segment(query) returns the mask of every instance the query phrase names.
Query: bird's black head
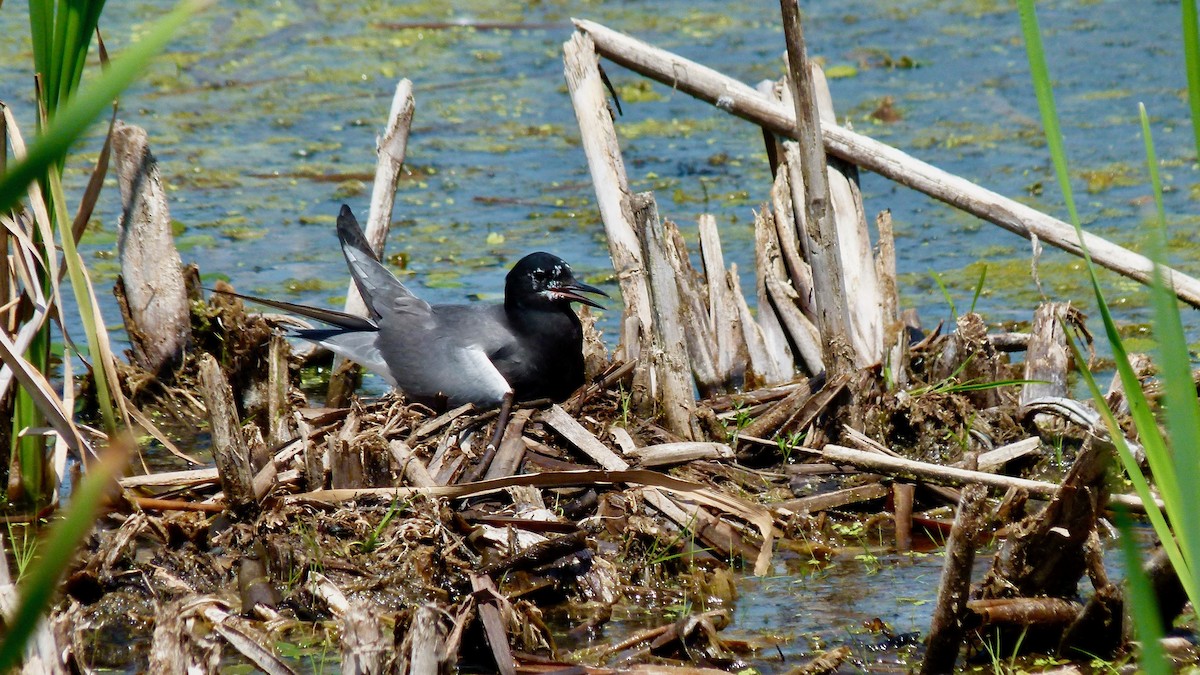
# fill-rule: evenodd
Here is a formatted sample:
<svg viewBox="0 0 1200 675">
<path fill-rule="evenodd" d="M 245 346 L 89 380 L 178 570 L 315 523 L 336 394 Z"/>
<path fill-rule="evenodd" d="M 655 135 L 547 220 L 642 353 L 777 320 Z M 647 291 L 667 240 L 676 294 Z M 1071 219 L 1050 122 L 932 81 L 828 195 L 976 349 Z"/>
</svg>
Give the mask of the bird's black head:
<svg viewBox="0 0 1200 675">
<path fill-rule="evenodd" d="M 578 293 L 585 292 L 609 297 L 604 291 L 576 280 L 568 264 L 560 258 L 549 253 L 537 252 L 523 257 L 506 276 L 505 304 L 529 307 L 541 306 L 565 306 L 574 301 L 599 308 L 603 306 Z"/>
</svg>

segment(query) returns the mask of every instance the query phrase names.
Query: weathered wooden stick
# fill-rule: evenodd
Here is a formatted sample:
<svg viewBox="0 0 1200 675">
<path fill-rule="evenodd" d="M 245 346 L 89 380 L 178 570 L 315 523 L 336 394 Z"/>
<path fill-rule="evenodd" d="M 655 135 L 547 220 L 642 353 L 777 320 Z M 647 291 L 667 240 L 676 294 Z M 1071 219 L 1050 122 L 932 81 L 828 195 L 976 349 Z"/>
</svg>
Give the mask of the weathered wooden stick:
<svg viewBox="0 0 1200 675">
<path fill-rule="evenodd" d="M 880 483 L 867 484 L 802 498 L 787 500 L 770 505 L 773 510 L 790 512 L 796 514 L 815 513 L 832 509 L 847 505 L 875 499 L 881 499 L 887 496 L 888 490 L 886 486 Z"/>
<path fill-rule="evenodd" d="M 531 409 L 522 409 L 514 412 L 511 416 L 504 434 L 504 438 L 484 476 L 485 479 L 502 478 L 516 474 L 525 452 L 523 437 L 524 428 L 532 413 Z"/>
<path fill-rule="evenodd" d="M 406 672 L 412 675 L 440 675 L 446 665 L 447 630 L 442 620 L 442 614 L 436 604 L 429 603 L 419 606 L 414 613 L 400 650 L 400 658 L 406 662 L 407 668 L 401 667 L 400 672 Z M 457 659 L 450 659 L 451 664 Z"/>
<path fill-rule="evenodd" d="M 486 639 L 492 653 L 496 666 L 496 671 L 502 675 L 516 675 L 516 665 L 511 652 L 502 614 L 499 607 L 500 603 L 508 603 L 507 599 L 502 595 L 489 577 L 481 574 L 472 574 L 470 577 Z"/>
<path fill-rule="evenodd" d="M 755 376 L 754 386 L 767 386 L 788 382 L 795 374 L 795 362 L 778 319 L 770 305 L 764 280 L 761 274 L 757 275 L 756 289 L 759 312 L 757 318 L 752 314 L 741 288 L 735 264 L 730 266 L 729 279 L 749 353 L 751 370 Z"/>
<path fill-rule="evenodd" d="M 799 295 L 791 284 L 781 259 L 779 243 L 772 219 L 761 211 L 755 214 L 756 264 L 758 269 L 759 281 L 766 293 L 760 293 L 759 302 L 760 321 L 765 334 L 774 332 L 774 326 L 767 330 L 771 319 L 778 321 L 781 331 L 785 330 L 809 374 L 817 374 L 825 370 L 825 366 L 818 327 L 811 322 L 801 309 Z M 764 312 L 768 301 L 772 311 Z"/>
<path fill-rule="evenodd" d="M 685 243 L 677 225 L 668 219 L 662 222 L 666 258 L 672 269 L 679 297 L 679 310 L 692 373 L 701 398 L 727 390 L 730 384 L 728 372 L 719 371 L 716 361 L 719 355 L 712 327 L 709 323 L 702 282 L 692 265 Z"/>
<path fill-rule="evenodd" d="M 390 624 L 386 631 L 375 605 L 366 600 L 356 598 L 350 602 L 349 610 L 340 618 L 341 628 L 340 650 L 341 654 L 341 672 L 345 675 L 372 675 L 385 672 L 395 650 Z"/>
<path fill-rule="evenodd" d="M 139 475 L 120 478 L 118 482 L 124 489 L 131 489 L 145 487 L 176 488 L 194 487 L 200 485 L 217 482 L 220 478 L 218 468 L 199 469 L 187 470 Z"/>
<path fill-rule="evenodd" d="M 152 373 L 165 375 L 182 359 L 183 351 L 191 338 L 190 307 L 186 292 L 182 263 L 174 244 L 167 201 L 155 158 L 150 152 L 145 129 L 118 121 L 113 128 L 113 149 L 122 199 L 122 213 L 118 223 L 119 235 L 118 246 L 122 269 L 119 284 L 125 300 L 122 308 L 129 310 L 125 318 L 134 357 L 139 366 Z"/>
<path fill-rule="evenodd" d="M 904 324 L 900 319 L 894 233 L 890 211 L 884 210 L 877 215 L 876 220 L 878 239 L 875 257 L 876 273 L 880 287 L 884 327 L 883 338 L 883 351 L 885 362 L 885 367 L 890 374 L 889 380 L 895 387 L 905 384 L 907 377 L 907 361 L 908 355 L 907 332 Z"/>
<path fill-rule="evenodd" d="M 212 451 L 218 470 L 227 505 L 234 510 L 244 509 L 254 504 L 253 474 L 250 463 L 249 452 L 245 443 L 231 389 L 217 361 L 210 354 L 203 354 L 200 359 L 199 370 L 202 391 L 206 407 L 209 413 L 212 442 Z"/>
<path fill-rule="evenodd" d="M 707 442 L 684 442 L 680 443 L 666 443 L 638 448 L 632 454 L 640 466 L 645 467 L 679 464 L 700 459 L 718 460 L 719 459 L 732 460 L 734 456 L 733 450 L 727 445 L 723 443 Z"/>
<path fill-rule="evenodd" d="M 395 439 L 390 441 L 388 446 L 393 458 L 400 468 L 409 485 L 417 487 L 430 487 L 436 484 L 424 463 L 416 456 L 408 445 L 401 440 Z"/>
<path fill-rule="evenodd" d="M 772 217 L 781 255 L 793 287 L 798 295 L 801 309 L 810 321 L 815 321 L 816 315 L 812 271 L 805 257 L 798 234 L 803 229 L 797 225 L 803 218 L 803 214 L 797 219 L 792 200 L 793 193 L 788 170 L 786 166 L 781 165 L 784 170 L 778 171 L 775 178 L 770 192 Z M 781 160 L 786 159 L 787 155 L 781 143 L 779 153 Z M 789 141 L 790 145 L 795 146 L 794 142 Z"/>
<path fill-rule="evenodd" d="M 828 461 L 849 464 L 858 468 L 891 475 L 922 478 L 950 485 L 964 485 L 976 483 L 999 489 L 1020 488 L 1041 496 L 1054 496 L 1060 488 L 1058 484 L 942 466 L 902 458 L 855 450 L 831 444 L 816 452 Z M 1108 504 L 1121 505 L 1141 511 L 1145 508 L 1137 495 L 1111 495 Z"/>
<path fill-rule="evenodd" d="M 926 163 L 883 143 L 835 125 L 822 125 L 821 132 L 827 152 L 1028 238 L 1034 234 L 1040 240 L 1076 255 L 1082 254 L 1074 228 L 1069 224 Z M 796 124 L 794 112 L 762 95 L 749 86 L 716 71 L 593 22 L 575 19 L 576 28 L 590 35 L 599 54 L 621 65 L 757 124 L 778 134 L 792 137 Z M 1148 258 L 1089 233 L 1085 233 L 1084 239 L 1093 259 L 1097 264 L 1144 283 L 1151 283 L 1153 264 Z M 1167 268 L 1170 281 L 1178 297 L 1192 306 L 1200 307 L 1200 280 Z"/>
<path fill-rule="evenodd" d="M 982 530 L 987 493 L 985 486 L 976 484 L 964 488 L 946 546 L 946 556 L 938 589 L 936 605 L 931 622 L 928 648 L 920 670 L 921 675 L 952 672 L 961 647 L 964 628 L 962 618 L 970 592 L 971 574 L 975 553 L 975 539 Z"/>
<path fill-rule="evenodd" d="M 274 449 L 296 437 L 292 427 L 293 421 L 293 412 L 290 397 L 290 383 L 288 371 L 288 364 L 290 349 L 288 342 L 281 334 L 272 334 L 268 349 L 267 432 L 267 445 Z"/>
<path fill-rule="evenodd" d="M 893 493 L 893 517 L 895 532 L 896 552 L 901 553 L 906 553 L 912 550 L 912 521 L 915 485 L 911 483 L 894 482 L 892 487 Z"/>
<path fill-rule="evenodd" d="M 395 195 L 405 157 L 408 138 L 415 110 L 412 82 L 406 78 L 400 80 L 395 91 L 384 134 L 377 138 L 377 163 L 365 235 L 372 249 L 381 259 L 389 231 Z M 344 358 L 335 357 L 333 370 L 327 394 L 327 404 L 331 407 L 345 407 L 359 377 L 359 368 L 343 368 Z M 345 306 L 346 313 L 365 316 L 367 308 L 355 284 L 351 283 L 348 288 Z"/>
</svg>

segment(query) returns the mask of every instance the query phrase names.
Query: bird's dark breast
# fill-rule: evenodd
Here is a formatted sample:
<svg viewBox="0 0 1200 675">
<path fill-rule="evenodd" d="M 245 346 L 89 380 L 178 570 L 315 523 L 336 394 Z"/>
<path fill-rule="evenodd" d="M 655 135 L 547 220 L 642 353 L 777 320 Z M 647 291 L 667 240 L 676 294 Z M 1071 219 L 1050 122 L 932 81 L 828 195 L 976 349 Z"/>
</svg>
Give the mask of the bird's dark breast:
<svg viewBox="0 0 1200 675">
<path fill-rule="evenodd" d="M 584 368 L 582 352 L 582 330 L 575 313 L 555 311 L 525 316 L 524 329 L 517 331 L 523 338 L 492 355 L 491 360 L 513 388 L 517 400 L 530 400 L 548 398 L 558 401 L 564 400 L 584 382 Z"/>
</svg>

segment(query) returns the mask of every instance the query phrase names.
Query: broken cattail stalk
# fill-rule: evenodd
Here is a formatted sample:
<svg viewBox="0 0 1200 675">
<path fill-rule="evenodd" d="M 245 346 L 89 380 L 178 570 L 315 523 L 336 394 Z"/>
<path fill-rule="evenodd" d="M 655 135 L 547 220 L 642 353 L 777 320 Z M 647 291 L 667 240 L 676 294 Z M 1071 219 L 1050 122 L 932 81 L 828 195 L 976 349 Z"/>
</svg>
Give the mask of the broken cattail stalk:
<svg viewBox="0 0 1200 675">
<path fill-rule="evenodd" d="M 716 377 L 727 386 L 742 386 L 750 358 L 739 311 L 724 261 L 716 220 L 712 214 L 702 214 L 698 221 L 700 252 L 707 289 L 706 331 L 711 337 L 710 347 L 715 361 Z"/>
<path fill-rule="evenodd" d="M 376 256 L 381 258 L 390 227 L 395 194 L 406 153 L 407 143 L 415 108 L 411 81 L 405 78 L 399 81 L 394 94 L 387 124 L 383 135 L 377 139 L 377 163 L 365 236 Z M 349 404 L 350 396 L 359 378 L 359 367 L 346 367 L 346 361 L 339 356 L 335 358 L 327 395 L 327 404 L 331 407 L 344 407 Z M 365 317 L 367 309 L 355 283 L 351 283 L 347 292 L 345 312 Z"/>
<path fill-rule="evenodd" d="M 208 354 L 202 354 L 199 365 L 200 383 L 206 407 L 209 413 L 212 442 L 212 450 L 219 474 L 227 505 L 233 510 L 242 510 L 256 504 L 253 485 L 253 476 L 248 449 L 245 442 L 231 388 L 215 358 Z"/>
<path fill-rule="evenodd" d="M 584 34 L 577 33 L 564 44 L 564 72 L 580 131 L 582 144 L 587 160 L 614 267 L 621 287 L 626 319 L 637 317 L 644 323 L 638 339 L 644 339 L 650 327 L 651 307 L 641 247 L 634 225 L 632 197 L 610 109 L 598 65 L 598 58 L 591 38 Z M 631 353 L 628 341 L 624 338 L 617 359 L 628 360 Z"/>
<path fill-rule="evenodd" d="M 184 350 L 191 338 L 190 310 L 181 260 L 174 243 L 168 206 L 156 161 L 149 149 L 147 134 L 144 129 L 117 121 L 113 130 L 113 151 L 122 199 L 122 213 L 118 223 L 119 235 L 118 246 L 122 270 L 117 285 L 134 359 L 142 369 L 161 376 L 168 376 L 172 368 L 182 360 Z"/>
<path fill-rule="evenodd" d="M 643 259 L 647 267 L 653 312 L 652 351 L 651 360 L 654 365 L 657 388 L 653 391 L 654 409 L 661 414 L 665 428 L 686 440 L 693 440 L 703 435 L 694 425 L 694 400 L 690 364 L 685 338 L 686 329 L 682 324 L 683 314 L 674 270 L 669 261 L 666 232 L 658 214 L 657 207 L 652 193 L 640 193 L 633 198 L 634 225 L 640 232 L 643 245 Z"/>
</svg>

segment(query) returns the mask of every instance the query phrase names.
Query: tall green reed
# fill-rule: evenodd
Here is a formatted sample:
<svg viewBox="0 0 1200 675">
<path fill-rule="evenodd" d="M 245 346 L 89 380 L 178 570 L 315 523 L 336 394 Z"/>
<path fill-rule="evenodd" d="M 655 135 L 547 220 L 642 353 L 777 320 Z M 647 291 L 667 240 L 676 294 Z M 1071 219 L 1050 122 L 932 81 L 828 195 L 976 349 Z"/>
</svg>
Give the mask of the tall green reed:
<svg viewBox="0 0 1200 675">
<path fill-rule="evenodd" d="M 120 428 L 112 401 L 115 394 L 111 351 L 75 240 L 77 229 L 68 213 L 62 173 L 69 148 L 164 46 L 178 27 L 192 14 L 200 3 L 192 1 L 182 3 L 85 86 L 81 86 L 87 58 L 105 1 L 101 0 L 29 0 L 29 17 L 39 106 L 38 135 L 23 158 L 6 167 L 0 179 L 0 213 L 9 212 L 25 196 L 37 228 L 31 228 L 31 238 L 39 245 L 40 273 L 33 283 L 40 284 L 41 297 L 57 301 L 59 264 L 57 246 L 62 245 L 62 264 L 68 274 L 85 336 L 103 424 L 110 436 Z M 27 389 L 19 388 L 14 399 L 10 450 L 15 453 L 25 499 L 32 504 L 42 504 L 52 492 L 52 479 L 45 437 L 28 431 L 46 426 L 44 417 Z M 25 358 L 40 373 L 50 372 L 50 321 L 43 321 L 25 350 Z M 91 211 L 96 195 L 88 191 L 75 222 Z M 26 298 L 24 316 L 40 316 L 29 310 Z"/>
<path fill-rule="evenodd" d="M 1164 435 L 1134 370 L 1105 299 L 1083 236 L 1071 189 L 1065 153 L 1033 0 L 1017 1 L 1030 69 L 1051 157 L 1069 215 L 1079 237 L 1093 292 L 1149 469 L 1162 500 L 1163 509 L 1159 510 L 1149 485 L 1098 385 L 1087 368 L 1080 369 L 1104 420 L 1124 470 L 1145 505 L 1151 523 L 1181 581 L 1194 610 L 1200 606 L 1200 522 L 1189 513 L 1187 498 L 1200 492 L 1200 404 L 1192 378 L 1191 365 L 1177 299 L 1164 272 L 1167 236 L 1158 163 L 1145 107 L 1138 105 L 1148 170 L 1156 207 L 1154 226 L 1149 231 L 1148 246 L 1154 269 L 1151 296 L 1154 308 L 1157 359 L 1165 392 Z M 1130 544 L 1133 529 L 1121 521 L 1131 597 L 1139 635 L 1143 643 L 1142 666 L 1149 672 L 1170 673 L 1158 644 L 1162 634 L 1152 593 L 1142 577 L 1136 548 Z M 1189 88 L 1197 150 L 1200 154 L 1200 63 L 1196 32 L 1195 0 L 1182 0 L 1184 20 L 1183 40 L 1188 58 Z M 1084 363 L 1078 348 L 1072 343 L 1077 363 Z"/>
</svg>

